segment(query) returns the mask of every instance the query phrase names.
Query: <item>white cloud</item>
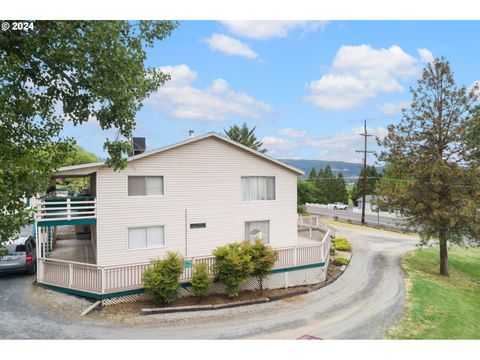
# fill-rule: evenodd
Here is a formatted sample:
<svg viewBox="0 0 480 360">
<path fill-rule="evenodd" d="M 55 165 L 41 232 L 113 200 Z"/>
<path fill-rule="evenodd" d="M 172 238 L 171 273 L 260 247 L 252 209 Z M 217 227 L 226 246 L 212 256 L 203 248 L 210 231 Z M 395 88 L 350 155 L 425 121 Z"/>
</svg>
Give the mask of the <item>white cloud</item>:
<svg viewBox="0 0 480 360">
<path fill-rule="evenodd" d="M 330 70 L 319 79 L 306 84 L 309 94 L 304 98 L 321 108 L 335 111 L 350 109 L 363 105 L 367 100 L 375 97 L 381 93 L 399 92 L 404 90 L 399 80 L 405 80 L 416 76 L 419 71 L 419 60 L 403 51 L 399 46 L 394 45 L 389 48 L 375 49 L 369 45 L 349 46 L 345 45 L 340 47 L 334 59 Z"/>
<path fill-rule="evenodd" d="M 262 139 L 263 145 L 269 149 L 275 148 L 273 149 L 288 150 L 292 150 L 298 148 L 299 146 L 297 143 L 279 138 L 272 136 L 267 136 Z"/>
<path fill-rule="evenodd" d="M 274 38 L 282 38 L 287 36 L 289 32 L 297 28 L 303 29 L 303 33 L 315 31 L 320 28 L 323 29 L 326 25 L 327 21 L 221 21 L 221 23 L 227 27 L 230 32 L 236 35 L 252 39 L 263 40 Z"/>
<path fill-rule="evenodd" d="M 306 130 L 297 130 L 289 128 L 283 128 L 285 129 L 281 129 L 277 132 L 282 135 L 294 138 L 302 138 L 306 137 L 307 133 Z"/>
<path fill-rule="evenodd" d="M 363 149 L 364 143 L 364 138 L 358 134 L 363 133 L 363 127 L 357 127 L 348 132 L 342 132 L 323 137 L 313 137 L 304 130 L 284 129 L 278 131 L 283 135 L 291 138 L 295 141 L 285 140 L 280 138 L 276 138 L 270 143 L 281 144 L 274 147 L 275 153 L 280 153 L 285 156 L 285 152 L 282 153 L 278 150 L 286 150 L 297 149 L 301 147 L 308 147 L 317 149 L 317 158 L 324 160 L 334 160 L 352 162 L 360 162 L 363 158 L 361 153 L 357 153 L 356 150 Z M 381 138 L 385 137 L 387 133 L 387 129 L 380 127 L 375 128 L 367 128 L 367 132 Z M 369 144 L 369 149 L 373 149 L 377 147 L 375 139 L 370 137 Z M 265 144 L 265 147 L 270 150 L 270 147 Z M 287 142 L 289 145 L 282 145 Z"/>
<path fill-rule="evenodd" d="M 422 61 L 426 63 L 428 63 L 433 62 L 434 58 L 434 57 L 431 51 L 427 49 L 421 48 L 417 49 L 417 50 L 421 60 Z"/>
<path fill-rule="evenodd" d="M 231 89 L 227 81 L 221 78 L 213 80 L 210 85 L 204 88 L 199 88 L 192 85 L 198 76 L 197 72 L 182 64 L 182 65 L 160 67 L 160 71 L 171 74 L 171 80 L 154 93 L 147 99 L 146 104 L 153 108 L 158 109 L 173 117 L 182 119 L 215 123 L 219 123 L 234 117 L 238 118 L 259 120 L 273 113 L 274 109 L 270 104 L 259 101 L 240 91 L 236 91 Z"/>
<path fill-rule="evenodd" d="M 406 108 L 410 106 L 410 102 L 404 101 L 406 102 L 392 103 L 388 102 L 377 105 L 377 107 L 383 114 L 387 115 L 392 116 L 400 112 L 402 108 Z"/>
<path fill-rule="evenodd" d="M 251 49 L 248 45 L 238 40 L 228 36 L 221 34 L 213 34 L 205 40 L 209 44 L 210 49 L 214 50 L 219 51 L 228 55 L 239 56 L 245 57 L 250 59 L 254 59 L 258 57 L 258 54 Z"/>
</svg>

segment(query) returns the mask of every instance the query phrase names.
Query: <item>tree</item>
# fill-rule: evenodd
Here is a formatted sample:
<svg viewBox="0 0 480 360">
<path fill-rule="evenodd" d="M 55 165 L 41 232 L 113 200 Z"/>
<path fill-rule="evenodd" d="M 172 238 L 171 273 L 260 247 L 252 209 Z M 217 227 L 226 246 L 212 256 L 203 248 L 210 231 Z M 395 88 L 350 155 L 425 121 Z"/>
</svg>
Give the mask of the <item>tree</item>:
<svg viewBox="0 0 480 360">
<path fill-rule="evenodd" d="M 232 140 L 251 148 L 257 151 L 264 153 L 268 150 L 264 149 L 261 149 L 263 145 L 262 141 L 257 140 L 255 133 L 256 127 L 249 129 L 247 124 L 244 122 L 241 127 L 235 124 L 231 126 L 228 130 L 224 130 L 225 134 Z"/>
<path fill-rule="evenodd" d="M 334 193 L 335 199 L 333 202 L 337 201 L 346 204 L 348 204 L 348 196 L 347 185 L 342 172 L 340 172 L 337 177 L 337 179 L 335 183 L 336 188 Z"/>
<path fill-rule="evenodd" d="M 366 195 L 370 195 L 374 194 L 375 187 L 379 179 L 380 175 L 374 165 L 371 166 L 367 165 L 366 170 L 367 177 L 366 186 Z M 358 204 L 358 200 L 362 197 L 363 193 L 363 181 L 364 171 L 362 167 L 359 177 L 355 183 L 352 190 L 351 195 L 352 200 L 355 206 Z"/>
<path fill-rule="evenodd" d="M 251 257 L 251 260 L 253 264 L 253 269 L 251 275 L 257 279 L 259 286 L 261 295 L 263 292 L 263 282 L 265 278 L 269 275 L 270 271 L 273 267 L 278 257 L 278 253 L 272 249 L 272 247 L 263 243 L 261 240 L 256 240 L 254 244 L 247 243 L 247 251 Z"/>
<path fill-rule="evenodd" d="M 51 175 L 73 151 L 74 140 L 62 136 L 61 132 L 67 120 L 77 126 L 92 120 L 97 121 L 103 130 L 116 129 L 118 134 L 117 139 L 107 139 L 104 147 L 110 155 L 106 162 L 118 170 L 126 165 L 125 156 L 130 148 L 128 141 L 135 126 L 135 116 L 145 99 L 170 78 L 156 69 L 145 67 L 146 53 L 143 46 L 152 47 L 155 41 L 165 39 L 178 24 L 170 21 L 141 21 L 134 24 L 127 21 L 35 21 L 33 30 L 8 30 L 0 32 L 0 136 L 0 161 L 2 165 L 0 172 L 0 243 L 12 237 L 25 225 L 32 221 L 32 211 L 25 208 L 25 194 L 35 194 L 46 189 Z"/>
<path fill-rule="evenodd" d="M 379 159 L 402 169 L 411 176 L 411 180 L 404 182 L 404 185 L 385 189 L 387 204 L 391 209 L 399 211 L 407 220 L 410 225 L 420 227 L 421 245 L 427 244 L 433 237 L 439 240 L 440 274 L 448 277 L 448 243 L 462 243 L 465 238 L 474 241 L 480 237 L 480 216 L 479 209 L 480 199 L 479 140 L 468 131 L 479 128 L 480 117 L 474 106 L 478 98 L 478 85 L 469 90 L 465 86 L 457 87 L 449 63 L 445 58 L 438 58 L 424 68 L 416 89 L 411 89 L 412 103 L 410 107 L 402 111 L 402 117 L 399 125 L 389 125 L 387 136 L 378 143 L 384 147 Z"/>
<path fill-rule="evenodd" d="M 317 176 L 317 174 L 315 168 L 312 167 L 310 172 L 309 175 L 308 179 L 310 180 L 314 180 Z"/>
<path fill-rule="evenodd" d="M 97 155 L 93 153 L 86 150 L 80 146 L 75 144 L 73 152 L 69 154 L 69 156 L 63 161 L 62 166 L 66 166 L 82 164 L 97 162 L 100 160 Z"/>
<path fill-rule="evenodd" d="M 297 184 L 297 201 L 298 205 L 303 205 L 306 203 L 311 203 L 315 202 L 315 192 L 316 190 L 314 182 L 307 180 L 298 179 Z"/>
</svg>

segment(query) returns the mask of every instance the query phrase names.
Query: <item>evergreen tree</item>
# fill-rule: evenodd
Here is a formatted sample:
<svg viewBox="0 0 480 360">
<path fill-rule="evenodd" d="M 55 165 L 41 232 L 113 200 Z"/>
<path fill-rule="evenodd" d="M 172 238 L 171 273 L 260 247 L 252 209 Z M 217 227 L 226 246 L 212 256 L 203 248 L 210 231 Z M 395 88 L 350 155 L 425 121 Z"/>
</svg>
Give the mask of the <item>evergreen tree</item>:
<svg viewBox="0 0 480 360">
<path fill-rule="evenodd" d="M 346 185 L 346 180 L 345 182 L 344 176 L 342 172 L 340 172 L 337 177 L 336 184 L 335 199 L 334 203 L 336 201 L 341 202 L 345 204 L 348 204 L 348 193 Z"/>
<path fill-rule="evenodd" d="M 380 175 L 374 165 L 371 166 L 367 165 L 366 170 L 367 177 L 366 186 L 366 195 L 370 195 L 374 194 L 375 187 L 378 182 Z M 358 200 L 362 197 L 363 193 L 363 176 L 364 172 L 362 167 L 360 175 L 353 187 L 351 195 L 352 200 L 355 206 L 359 205 L 358 204 Z"/>
<path fill-rule="evenodd" d="M 407 220 L 410 225 L 420 228 L 421 244 L 427 244 L 432 238 L 439 240 L 440 266 L 440 274 L 448 277 L 448 242 L 461 244 L 466 239 L 477 242 L 480 237 L 480 168 L 480 142 L 478 133 L 472 135 L 471 130 L 480 129 L 480 117 L 474 107 L 478 100 L 478 84 L 468 91 L 465 86 L 458 87 L 455 83 L 449 62 L 445 58 L 436 59 L 425 67 L 416 89 L 411 89 L 412 103 L 410 107 L 404 110 L 399 125 L 389 125 L 387 136 L 378 143 L 386 149 L 380 154 L 379 159 L 404 170 L 412 178 L 401 185 L 384 188 L 384 194 L 388 196 L 387 205 L 393 210 L 399 211 Z"/>
<path fill-rule="evenodd" d="M 244 122 L 241 127 L 235 124 L 231 126 L 228 130 L 224 130 L 225 134 L 231 139 L 241 144 L 251 148 L 257 151 L 264 153 L 268 150 L 264 149 L 261 149 L 263 145 L 262 141 L 257 140 L 255 133 L 256 127 L 249 129 L 248 125 Z"/>
<path fill-rule="evenodd" d="M 310 180 L 314 180 L 317 176 L 317 174 L 315 168 L 312 167 L 310 172 L 309 175 L 308 179 Z"/>
</svg>

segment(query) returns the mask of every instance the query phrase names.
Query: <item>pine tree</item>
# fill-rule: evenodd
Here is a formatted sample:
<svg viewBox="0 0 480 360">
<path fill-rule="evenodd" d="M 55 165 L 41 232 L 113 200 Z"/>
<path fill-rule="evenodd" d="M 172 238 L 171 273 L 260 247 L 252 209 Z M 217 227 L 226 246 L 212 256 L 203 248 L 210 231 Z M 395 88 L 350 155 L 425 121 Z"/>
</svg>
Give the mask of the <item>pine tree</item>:
<svg viewBox="0 0 480 360">
<path fill-rule="evenodd" d="M 420 228 L 421 244 L 426 245 L 432 238 L 439 240 L 440 266 L 440 274 L 448 277 L 448 243 L 461 243 L 466 239 L 478 242 L 480 237 L 480 169 L 480 142 L 478 134 L 472 136 L 471 129 L 480 129 L 480 117 L 474 107 L 478 99 L 478 85 L 469 90 L 464 86 L 458 87 L 455 83 L 449 62 L 445 58 L 436 59 L 425 67 L 416 89 L 411 89 L 412 103 L 410 107 L 404 110 L 399 125 L 389 125 L 387 136 L 378 143 L 386 149 L 380 154 L 379 159 L 402 169 L 411 176 L 411 180 L 406 182 L 401 186 L 386 187 L 383 191 L 388 197 L 387 204 L 391 210 L 397 210 L 406 218 L 409 224 Z"/>
<path fill-rule="evenodd" d="M 262 141 L 257 140 L 255 133 L 256 127 L 249 129 L 248 125 L 244 122 L 241 127 L 235 124 L 228 129 L 229 130 L 224 130 L 225 134 L 231 139 L 241 144 L 251 148 L 257 151 L 264 153 L 268 150 L 264 149 L 261 149 L 263 145 Z"/>
<path fill-rule="evenodd" d="M 314 180 L 317 176 L 317 174 L 315 168 L 312 167 L 310 172 L 309 175 L 308 179 L 310 180 Z"/>
</svg>

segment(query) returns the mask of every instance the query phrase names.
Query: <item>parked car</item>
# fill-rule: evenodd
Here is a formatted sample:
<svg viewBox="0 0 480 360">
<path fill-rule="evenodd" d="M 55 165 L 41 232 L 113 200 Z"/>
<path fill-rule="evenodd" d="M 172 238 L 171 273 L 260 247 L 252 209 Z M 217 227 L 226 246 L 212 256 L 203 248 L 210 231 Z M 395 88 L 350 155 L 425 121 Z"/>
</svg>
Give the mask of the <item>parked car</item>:
<svg viewBox="0 0 480 360">
<path fill-rule="evenodd" d="M 27 272 L 33 275 L 36 271 L 36 248 L 35 239 L 31 236 L 22 236 L 9 241 L 0 246 L 0 274 L 10 272 Z"/>
<path fill-rule="evenodd" d="M 344 204 L 340 202 L 334 202 L 336 203 L 327 204 L 327 208 L 337 210 L 348 210 L 348 205 Z"/>
</svg>

